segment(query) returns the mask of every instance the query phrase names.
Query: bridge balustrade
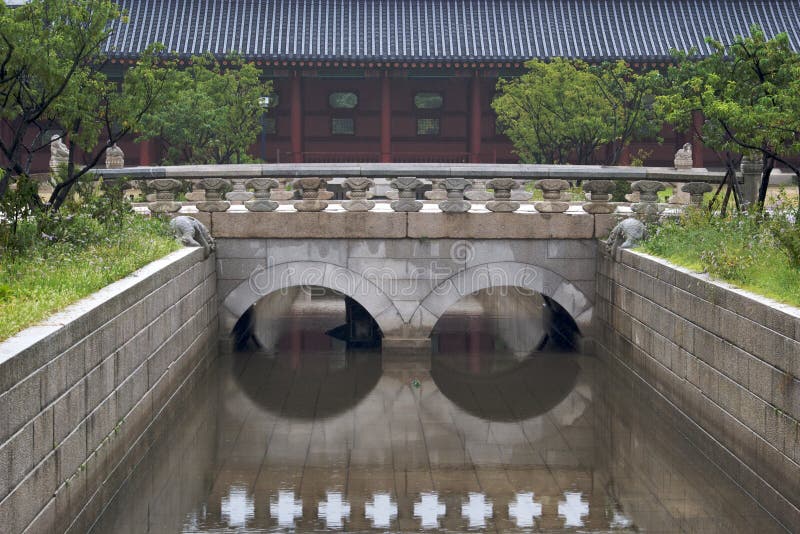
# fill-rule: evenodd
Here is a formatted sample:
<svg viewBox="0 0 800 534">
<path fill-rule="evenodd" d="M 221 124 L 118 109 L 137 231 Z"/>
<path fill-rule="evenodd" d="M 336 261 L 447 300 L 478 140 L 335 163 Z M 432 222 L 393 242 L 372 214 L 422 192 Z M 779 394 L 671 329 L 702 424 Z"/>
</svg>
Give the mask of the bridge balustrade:
<svg viewBox="0 0 800 534">
<path fill-rule="evenodd" d="M 156 193 L 147 206 L 152 212 L 169 213 L 180 211 L 183 205 L 193 204 L 200 212 L 220 212 L 243 209 L 256 212 L 285 211 L 387 211 L 408 212 L 437 210 L 445 213 L 482 212 L 515 212 L 525 205 L 527 210 L 542 213 L 562 213 L 576 210 L 594 214 L 613 214 L 621 203 L 611 201 L 618 181 L 631 182 L 631 189 L 639 198 L 630 208 L 643 217 L 651 217 L 663 211 L 657 194 L 671 184 L 679 184 L 691 204 L 702 204 L 703 194 L 724 179 L 725 172 L 702 169 L 680 169 L 657 167 L 622 167 L 575 165 L 423 164 L 361 164 L 265 164 L 144 167 L 96 170 L 105 179 L 134 179 L 142 189 Z M 330 183 L 346 192 L 347 198 L 336 200 L 327 188 Z M 541 199 L 528 192 L 530 182 L 541 192 Z M 184 202 L 177 200 L 185 191 L 193 191 Z M 420 193 L 432 185 L 431 190 Z"/>
</svg>

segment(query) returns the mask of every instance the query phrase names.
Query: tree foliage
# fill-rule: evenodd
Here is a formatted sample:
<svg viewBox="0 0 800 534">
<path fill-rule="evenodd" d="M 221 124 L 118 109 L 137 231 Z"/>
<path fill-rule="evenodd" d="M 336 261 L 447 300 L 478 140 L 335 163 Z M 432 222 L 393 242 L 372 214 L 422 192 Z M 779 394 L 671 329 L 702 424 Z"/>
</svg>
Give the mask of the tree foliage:
<svg viewBox="0 0 800 534">
<path fill-rule="evenodd" d="M 259 71 L 254 64 L 245 62 L 238 58 L 231 58 L 221 63 L 210 56 L 193 57 L 187 68 L 176 73 L 172 81 L 173 85 L 172 98 L 166 106 L 146 118 L 145 137 L 159 137 L 165 144 L 164 160 L 170 163 L 215 164 L 239 163 L 248 159 L 247 150 L 255 142 L 260 131 L 259 119 L 264 111 L 259 104 L 259 99 L 271 93 L 271 82 L 259 80 Z"/>
<path fill-rule="evenodd" d="M 4 174 L 0 182 L 0 196 L 6 195 L 12 178 L 29 175 L 33 157 L 39 151 L 49 151 L 52 140 L 45 138 L 47 132 L 59 131 L 69 150 L 68 163 L 58 176 L 51 198 L 43 207 L 56 210 L 64 201 L 70 188 L 103 159 L 106 149 L 127 135 L 140 129 L 143 117 L 165 100 L 170 68 L 156 58 L 159 48 L 154 46 L 143 54 L 135 66 L 127 71 L 121 84 L 111 80 L 101 71 L 105 61 L 102 49 L 112 30 L 111 22 L 123 16 L 116 3 L 109 0 L 33 0 L 21 6 L 12 8 L 0 2 L 0 120 L 8 134 L 0 139 Z M 30 200 L 38 205 L 38 196 Z"/>
<path fill-rule="evenodd" d="M 526 63 L 527 72 L 518 78 L 500 80 L 497 87 L 498 93 L 492 104 L 501 127 L 511 140 L 521 161 L 532 163 L 568 163 L 572 161 L 582 164 L 601 162 L 607 164 L 617 163 L 623 150 L 632 140 L 656 136 L 662 123 L 650 105 L 661 78 L 657 72 L 637 73 L 622 61 L 591 66 L 583 62 L 557 58 L 548 62 L 533 60 Z"/>
<path fill-rule="evenodd" d="M 736 38 L 733 43 L 727 45 L 710 38 L 706 40 L 712 47 L 712 54 L 702 59 L 694 58 L 695 52 L 675 54 L 677 64 L 668 71 L 668 92 L 656 98 L 656 105 L 665 115 L 668 121 L 679 128 L 688 129 L 692 124 L 692 114 L 699 112 L 706 118 L 701 130 L 692 132 L 707 146 L 721 152 L 747 155 L 763 161 L 764 167 L 758 201 L 762 206 L 765 201 L 770 175 L 776 163 L 783 163 L 800 177 L 800 169 L 792 160 L 800 151 L 800 55 L 791 49 L 788 37 L 784 32 L 768 40 L 759 26 L 752 26 L 750 36 Z"/>
</svg>

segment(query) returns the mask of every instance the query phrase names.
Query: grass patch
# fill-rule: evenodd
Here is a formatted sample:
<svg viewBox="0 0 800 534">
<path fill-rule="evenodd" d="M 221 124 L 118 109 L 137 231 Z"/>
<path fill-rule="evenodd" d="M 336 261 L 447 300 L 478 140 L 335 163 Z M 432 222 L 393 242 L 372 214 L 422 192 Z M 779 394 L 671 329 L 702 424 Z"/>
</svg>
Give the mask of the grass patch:
<svg viewBox="0 0 800 534">
<path fill-rule="evenodd" d="M 736 286 L 784 303 L 800 307 L 800 266 L 797 256 L 800 239 L 800 222 L 797 217 L 797 206 L 790 204 L 763 215 L 755 212 L 731 214 L 725 217 L 710 216 L 706 210 L 689 209 L 678 219 L 664 221 L 660 225 L 649 228 L 649 238 L 638 248 L 643 252 L 666 259 L 676 264 L 698 272 L 706 272 L 713 277 L 730 283 Z"/>
<path fill-rule="evenodd" d="M 45 221 L 31 217 L 19 223 L 13 235 L 0 250 L 0 342 L 27 327 L 36 324 L 54 313 L 167 254 L 180 248 L 180 244 L 173 238 L 165 221 L 136 215 L 123 208 L 105 220 L 98 213 L 68 212 Z"/>
</svg>

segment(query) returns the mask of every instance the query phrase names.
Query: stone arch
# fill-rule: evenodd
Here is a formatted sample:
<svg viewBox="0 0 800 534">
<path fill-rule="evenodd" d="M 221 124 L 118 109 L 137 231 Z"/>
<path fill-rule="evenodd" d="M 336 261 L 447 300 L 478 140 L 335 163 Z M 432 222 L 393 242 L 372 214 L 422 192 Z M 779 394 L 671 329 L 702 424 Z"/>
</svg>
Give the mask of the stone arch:
<svg viewBox="0 0 800 534">
<path fill-rule="evenodd" d="M 247 279 L 243 281 L 227 295 L 223 302 L 222 309 L 229 316 L 223 318 L 225 327 L 230 329 L 244 312 L 263 297 L 279 290 L 300 286 L 319 286 L 334 290 L 354 299 L 366 309 L 377 323 L 384 335 L 396 329 L 403 321 L 393 301 L 376 285 L 356 272 L 344 267 L 330 263 L 313 261 L 294 261 L 273 265 L 266 264 L 263 268 L 256 268 Z"/>
<path fill-rule="evenodd" d="M 411 322 L 416 328 L 420 335 L 429 336 L 440 317 L 455 303 L 470 294 L 483 289 L 502 286 L 515 287 L 531 291 L 535 291 L 553 299 L 567 311 L 575 321 L 581 331 L 587 332 L 591 322 L 593 307 L 592 300 L 573 284 L 555 272 L 533 264 L 510 261 L 479 264 L 458 272 L 438 284 L 422 301 L 414 313 Z"/>
</svg>

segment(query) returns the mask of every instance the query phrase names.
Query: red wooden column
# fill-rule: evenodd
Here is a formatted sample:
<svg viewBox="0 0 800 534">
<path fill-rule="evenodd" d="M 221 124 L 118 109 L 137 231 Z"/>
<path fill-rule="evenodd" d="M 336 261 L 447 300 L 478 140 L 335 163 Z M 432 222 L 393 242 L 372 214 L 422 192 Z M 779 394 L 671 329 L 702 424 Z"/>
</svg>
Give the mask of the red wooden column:
<svg viewBox="0 0 800 534">
<path fill-rule="evenodd" d="M 381 149 L 381 162 L 392 162 L 391 136 L 391 88 L 389 75 L 388 71 L 384 71 L 381 81 L 381 135 L 380 139 Z"/>
<path fill-rule="evenodd" d="M 703 114 L 699 111 L 693 111 L 692 117 L 693 121 L 691 136 L 691 144 L 693 156 L 693 167 L 704 167 L 703 146 L 699 137 L 702 132 L 704 121 Z"/>
<path fill-rule="evenodd" d="M 479 163 L 480 159 L 481 145 L 481 102 L 480 85 L 481 79 L 478 71 L 475 70 L 471 85 L 470 125 L 469 140 L 469 158 L 471 163 Z"/>
<path fill-rule="evenodd" d="M 152 151 L 151 144 L 152 146 L 152 140 L 148 139 L 139 143 L 139 166 L 148 166 L 152 165 L 151 155 Z"/>
<path fill-rule="evenodd" d="M 292 160 L 295 163 L 302 163 L 303 159 L 302 126 L 302 96 L 301 77 L 299 71 L 294 71 L 291 78 L 290 97 L 291 140 Z"/>
</svg>

